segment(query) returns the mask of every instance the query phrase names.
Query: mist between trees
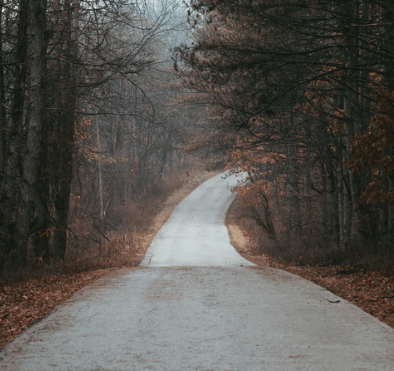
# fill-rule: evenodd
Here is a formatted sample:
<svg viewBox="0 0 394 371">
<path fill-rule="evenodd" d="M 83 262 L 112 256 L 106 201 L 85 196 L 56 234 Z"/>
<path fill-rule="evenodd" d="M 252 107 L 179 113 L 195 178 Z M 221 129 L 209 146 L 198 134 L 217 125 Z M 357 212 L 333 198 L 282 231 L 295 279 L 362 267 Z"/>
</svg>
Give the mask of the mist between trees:
<svg viewBox="0 0 394 371">
<path fill-rule="evenodd" d="M 120 238 L 123 245 L 129 245 L 134 231 L 144 229 L 165 195 L 179 184 L 180 175 L 199 160 L 183 151 L 204 148 L 203 153 L 220 153 L 229 168 L 249 171 L 250 183 L 239 192 L 244 200 L 244 210 L 254 221 L 261 234 L 260 252 L 270 250 L 293 259 L 317 256 L 324 261 L 334 261 L 341 254 L 357 254 L 366 247 L 374 256 L 387 257 L 393 255 L 394 189 L 393 117 L 394 113 L 394 7 L 390 1 L 328 1 L 324 0 L 254 1 L 191 1 L 187 27 L 185 10 L 181 4 L 165 0 L 139 3 L 126 0 L 0 0 L 1 27 L 0 66 L 0 268 L 2 272 L 42 261 L 53 265 L 75 261 L 88 250 L 102 257 Z M 169 48 L 174 50 L 175 77 L 170 62 Z M 208 105 L 210 117 L 204 117 Z"/>
<path fill-rule="evenodd" d="M 181 148 L 193 131 L 189 128 L 192 121 L 205 113 L 194 110 L 181 111 L 173 101 L 179 93 L 168 85 L 173 81 L 169 48 L 184 38 L 185 30 L 181 15 L 185 13 L 178 3 L 164 0 L 150 3 L 124 0 L 1 0 L 0 83 L 0 272 L 6 273 L 14 268 L 43 263 L 55 265 L 74 262 L 88 250 L 98 255 L 105 253 L 106 245 L 113 244 L 122 237 L 122 246 L 131 244 L 133 230 L 147 227 L 145 219 L 154 214 L 163 198 L 180 183 L 180 178 L 199 158 L 186 155 Z"/>
<path fill-rule="evenodd" d="M 181 45 L 176 51 L 175 67 L 185 86 L 194 90 L 199 100 L 210 102 L 211 131 L 202 135 L 194 146 L 209 143 L 223 150 L 228 158 L 229 168 L 241 168 L 249 172 L 250 185 L 241 192 L 248 210 L 263 233 L 262 251 L 274 250 L 281 255 L 295 259 L 318 254 L 321 261 L 333 261 L 341 255 L 361 253 L 366 247 L 374 256 L 393 257 L 394 211 L 394 150 L 394 4 L 390 1 L 356 0 L 333 1 L 321 0 L 254 1 L 232 0 L 193 1 L 189 9 L 189 23 L 194 26 L 193 43 Z"/>
</svg>

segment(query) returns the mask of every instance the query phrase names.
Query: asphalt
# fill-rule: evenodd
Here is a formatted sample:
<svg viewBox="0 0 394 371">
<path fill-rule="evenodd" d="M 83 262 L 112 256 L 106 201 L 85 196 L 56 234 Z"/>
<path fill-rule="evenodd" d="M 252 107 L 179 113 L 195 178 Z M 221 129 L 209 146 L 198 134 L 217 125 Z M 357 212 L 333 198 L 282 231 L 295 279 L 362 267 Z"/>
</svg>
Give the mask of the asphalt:
<svg viewBox="0 0 394 371">
<path fill-rule="evenodd" d="M 154 238 L 140 265 L 152 267 L 201 266 L 214 266 L 229 267 L 253 265 L 254 264 L 242 258 L 231 245 L 227 229 L 224 223 L 225 214 L 233 199 L 234 195 L 231 191 L 233 187 L 241 185 L 245 178 L 245 173 L 230 176 L 223 174 L 218 175 L 204 183 L 182 201 L 172 213 L 169 219 Z"/>
<path fill-rule="evenodd" d="M 218 176 L 205 183 L 180 204 L 167 223 L 157 235 L 140 267 L 124 271 L 111 277 L 105 277 L 80 291 L 46 318 L 34 325 L 18 337 L 0 352 L 0 370 L 33 370 L 210 370 L 214 371 L 259 370 L 394 370 L 394 330 L 358 308 L 313 283 L 281 270 L 253 266 L 240 257 L 229 244 L 228 235 L 222 236 L 224 214 L 231 200 L 230 187 L 237 180 Z M 189 240 L 185 231 L 196 231 Z M 171 223 L 178 224 L 179 234 L 175 233 L 176 226 Z M 199 254 L 200 249 L 209 254 Z M 211 244 L 213 235 L 217 241 Z"/>
</svg>

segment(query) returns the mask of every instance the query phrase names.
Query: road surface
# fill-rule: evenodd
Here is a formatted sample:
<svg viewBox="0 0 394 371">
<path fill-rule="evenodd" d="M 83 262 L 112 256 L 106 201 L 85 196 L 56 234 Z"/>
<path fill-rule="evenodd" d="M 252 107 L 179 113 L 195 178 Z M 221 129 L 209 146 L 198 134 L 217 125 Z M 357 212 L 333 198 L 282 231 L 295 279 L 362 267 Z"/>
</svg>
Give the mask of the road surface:
<svg viewBox="0 0 394 371">
<path fill-rule="evenodd" d="M 221 174 L 205 182 L 180 203 L 172 213 L 168 221 L 161 229 L 153 241 L 140 265 L 152 267 L 213 266 L 220 266 L 225 267 L 254 265 L 241 257 L 231 245 L 227 229 L 224 223 L 225 214 L 232 201 L 232 195 L 231 188 L 243 183 L 243 174 L 229 177 Z"/>
<path fill-rule="evenodd" d="M 112 277 L 105 277 L 80 291 L 46 318 L 30 328 L 0 352 L 0 370 L 41 370 L 210 370 L 214 371 L 309 370 L 394 370 L 394 330 L 358 308 L 318 286 L 297 276 L 271 268 L 259 268 L 246 262 L 232 249 L 223 225 L 224 215 L 231 200 L 230 186 L 237 181 L 233 178 L 224 179 L 219 175 L 206 182 L 180 204 L 152 243 L 140 267 Z"/>
</svg>

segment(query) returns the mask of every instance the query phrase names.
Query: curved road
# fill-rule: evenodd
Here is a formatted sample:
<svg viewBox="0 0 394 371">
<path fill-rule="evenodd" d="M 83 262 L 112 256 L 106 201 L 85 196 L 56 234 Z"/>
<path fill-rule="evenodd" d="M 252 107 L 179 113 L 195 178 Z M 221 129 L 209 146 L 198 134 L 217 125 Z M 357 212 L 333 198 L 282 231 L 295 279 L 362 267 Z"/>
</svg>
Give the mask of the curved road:
<svg viewBox="0 0 394 371">
<path fill-rule="evenodd" d="M 228 176 L 221 174 L 205 182 L 180 203 L 172 213 L 169 219 L 157 234 L 140 265 L 154 267 L 199 266 L 244 266 L 253 264 L 241 257 L 231 245 L 227 229 L 224 224 L 225 214 L 232 201 L 232 195 L 231 188 L 241 183 L 243 179 L 242 175 Z"/>
<path fill-rule="evenodd" d="M 105 277 L 74 295 L 66 304 L 57 308 L 51 315 L 30 328 L 0 352 L 0 370 L 161 370 L 210 370 L 214 371 L 309 370 L 394 370 L 394 330 L 342 299 L 304 279 L 279 270 L 255 267 L 241 258 L 231 247 L 223 222 L 226 209 L 231 201 L 230 186 L 237 182 L 233 177 L 224 179 L 219 175 L 206 182 L 180 204 L 152 243 L 140 267 L 112 277 Z"/>
</svg>

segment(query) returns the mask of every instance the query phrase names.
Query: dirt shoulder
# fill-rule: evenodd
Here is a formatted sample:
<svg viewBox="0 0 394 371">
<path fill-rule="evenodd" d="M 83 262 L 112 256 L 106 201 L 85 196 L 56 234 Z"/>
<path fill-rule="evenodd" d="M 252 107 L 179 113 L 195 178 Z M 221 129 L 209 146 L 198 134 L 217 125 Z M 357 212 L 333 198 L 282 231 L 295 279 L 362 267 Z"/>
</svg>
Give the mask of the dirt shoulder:
<svg viewBox="0 0 394 371">
<path fill-rule="evenodd" d="M 99 269 L 86 272 L 45 275 L 39 278 L 33 278 L 0 287 L 0 349 L 33 324 L 47 315 L 57 306 L 65 301 L 82 288 L 107 275 L 121 274 L 125 268 L 110 268 L 108 269 Z M 135 246 L 130 252 L 135 255 L 130 259 L 133 263 L 129 267 L 136 266 L 143 257 L 153 238 L 169 217 L 174 208 L 190 193 L 206 180 L 212 177 L 215 173 L 200 172 L 190 176 L 187 182 L 170 196 L 164 204 L 154 219 L 149 230 L 139 234 L 135 239 Z"/>
<path fill-rule="evenodd" d="M 254 252 L 252 230 L 247 230 L 248 223 L 239 219 L 236 208 L 234 204 L 229 208 L 226 219 L 226 223 L 232 244 L 244 258 L 260 266 L 268 266 L 284 270 L 300 276 L 317 284 L 364 310 L 388 325 L 394 328 L 394 276 L 388 277 L 383 273 L 379 272 L 370 271 L 359 266 L 345 266 L 341 265 L 325 266 L 297 266 L 273 259 L 266 255 L 255 255 Z"/>
</svg>

